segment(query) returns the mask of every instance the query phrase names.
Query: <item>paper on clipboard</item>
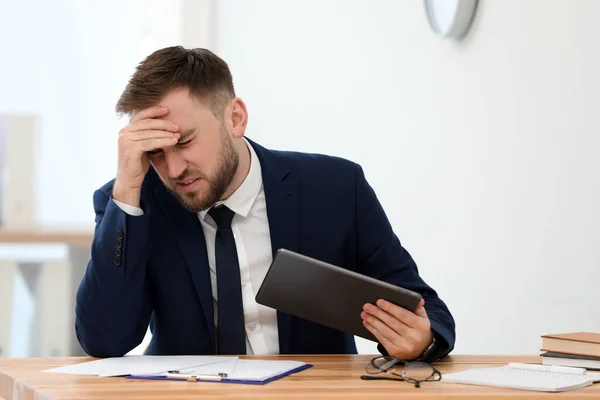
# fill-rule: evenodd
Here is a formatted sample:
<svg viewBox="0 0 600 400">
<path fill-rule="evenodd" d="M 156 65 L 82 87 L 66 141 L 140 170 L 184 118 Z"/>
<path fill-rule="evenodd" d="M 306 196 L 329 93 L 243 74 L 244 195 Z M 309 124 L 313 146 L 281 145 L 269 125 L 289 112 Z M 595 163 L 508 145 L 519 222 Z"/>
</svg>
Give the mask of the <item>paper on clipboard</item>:
<svg viewBox="0 0 600 400">
<path fill-rule="evenodd" d="M 255 360 L 241 359 L 233 361 L 211 365 L 199 368 L 195 368 L 184 370 L 172 371 L 166 374 L 133 375 L 128 376 L 128 378 L 135 379 L 176 380 L 181 380 L 193 382 L 201 382 L 206 381 L 232 383 L 255 384 L 265 384 L 269 382 L 311 367 L 313 365 L 298 361 L 276 360 Z"/>
</svg>

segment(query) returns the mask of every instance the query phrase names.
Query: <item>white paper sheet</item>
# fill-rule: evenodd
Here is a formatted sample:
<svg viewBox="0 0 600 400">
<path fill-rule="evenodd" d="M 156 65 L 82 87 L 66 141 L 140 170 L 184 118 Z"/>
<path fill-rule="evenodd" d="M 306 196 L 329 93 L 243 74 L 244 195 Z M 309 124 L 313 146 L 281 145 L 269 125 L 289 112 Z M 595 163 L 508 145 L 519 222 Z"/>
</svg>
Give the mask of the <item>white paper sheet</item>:
<svg viewBox="0 0 600 400">
<path fill-rule="evenodd" d="M 42 372 L 82 375 L 95 375 L 103 377 L 115 376 L 138 375 L 154 375 L 169 371 L 204 367 L 219 363 L 236 361 L 238 357 L 204 356 L 129 356 L 103 359 L 46 370 Z"/>
<path fill-rule="evenodd" d="M 285 373 L 297 368 L 305 365 L 307 363 L 296 361 L 262 360 L 247 360 L 239 359 L 234 371 L 226 378 L 228 379 L 246 381 L 263 381 L 275 376 Z"/>
</svg>

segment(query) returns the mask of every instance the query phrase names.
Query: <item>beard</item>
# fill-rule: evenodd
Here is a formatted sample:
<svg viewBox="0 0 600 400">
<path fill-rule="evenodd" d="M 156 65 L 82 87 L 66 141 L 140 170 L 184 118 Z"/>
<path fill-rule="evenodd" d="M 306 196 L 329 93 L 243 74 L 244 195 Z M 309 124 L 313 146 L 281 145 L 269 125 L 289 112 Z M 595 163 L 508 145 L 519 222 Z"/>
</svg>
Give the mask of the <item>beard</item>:
<svg viewBox="0 0 600 400">
<path fill-rule="evenodd" d="M 217 170 L 212 177 L 205 177 L 197 170 L 186 169 L 181 175 L 173 180 L 180 181 L 185 180 L 188 178 L 199 178 L 202 180 L 201 184 L 207 183 L 209 188 L 200 188 L 194 192 L 186 193 L 179 193 L 174 188 L 174 184 L 165 184 L 165 186 L 170 193 L 175 196 L 181 205 L 189 211 L 196 213 L 208 209 L 220 200 L 233 180 L 239 164 L 239 157 L 235 149 L 231 140 L 222 128 L 220 138 L 220 145 L 217 156 L 218 164 Z"/>
</svg>

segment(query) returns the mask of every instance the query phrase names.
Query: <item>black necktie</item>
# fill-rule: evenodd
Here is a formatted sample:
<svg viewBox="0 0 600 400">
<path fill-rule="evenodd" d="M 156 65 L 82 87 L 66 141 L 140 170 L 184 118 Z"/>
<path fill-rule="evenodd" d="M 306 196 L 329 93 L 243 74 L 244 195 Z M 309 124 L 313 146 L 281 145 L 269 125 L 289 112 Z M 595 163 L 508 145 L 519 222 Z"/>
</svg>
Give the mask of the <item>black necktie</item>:
<svg viewBox="0 0 600 400">
<path fill-rule="evenodd" d="M 235 213 L 224 205 L 216 208 L 210 208 L 209 213 L 218 226 L 215 243 L 215 252 L 217 283 L 218 313 L 217 342 L 217 353 L 230 355 L 241 354 L 246 354 L 246 348 L 243 307 L 239 264 L 235 242 L 231 227 L 231 223 Z"/>
</svg>

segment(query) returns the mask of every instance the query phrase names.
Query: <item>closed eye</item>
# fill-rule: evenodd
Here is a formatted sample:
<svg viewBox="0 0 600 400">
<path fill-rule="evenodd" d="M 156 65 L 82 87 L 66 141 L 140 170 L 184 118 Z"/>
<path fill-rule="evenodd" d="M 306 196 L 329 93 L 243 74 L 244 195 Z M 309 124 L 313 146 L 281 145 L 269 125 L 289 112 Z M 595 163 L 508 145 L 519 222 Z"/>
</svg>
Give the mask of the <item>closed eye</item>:
<svg viewBox="0 0 600 400">
<path fill-rule="evenodd" d="M 187 140 L 183 142 L 178 142 L 176 146 L 180 147 L 183 146 L 187 145 L 188 144 L 192 141 L 193 141 L 194 138 Z"/>
</svg>

